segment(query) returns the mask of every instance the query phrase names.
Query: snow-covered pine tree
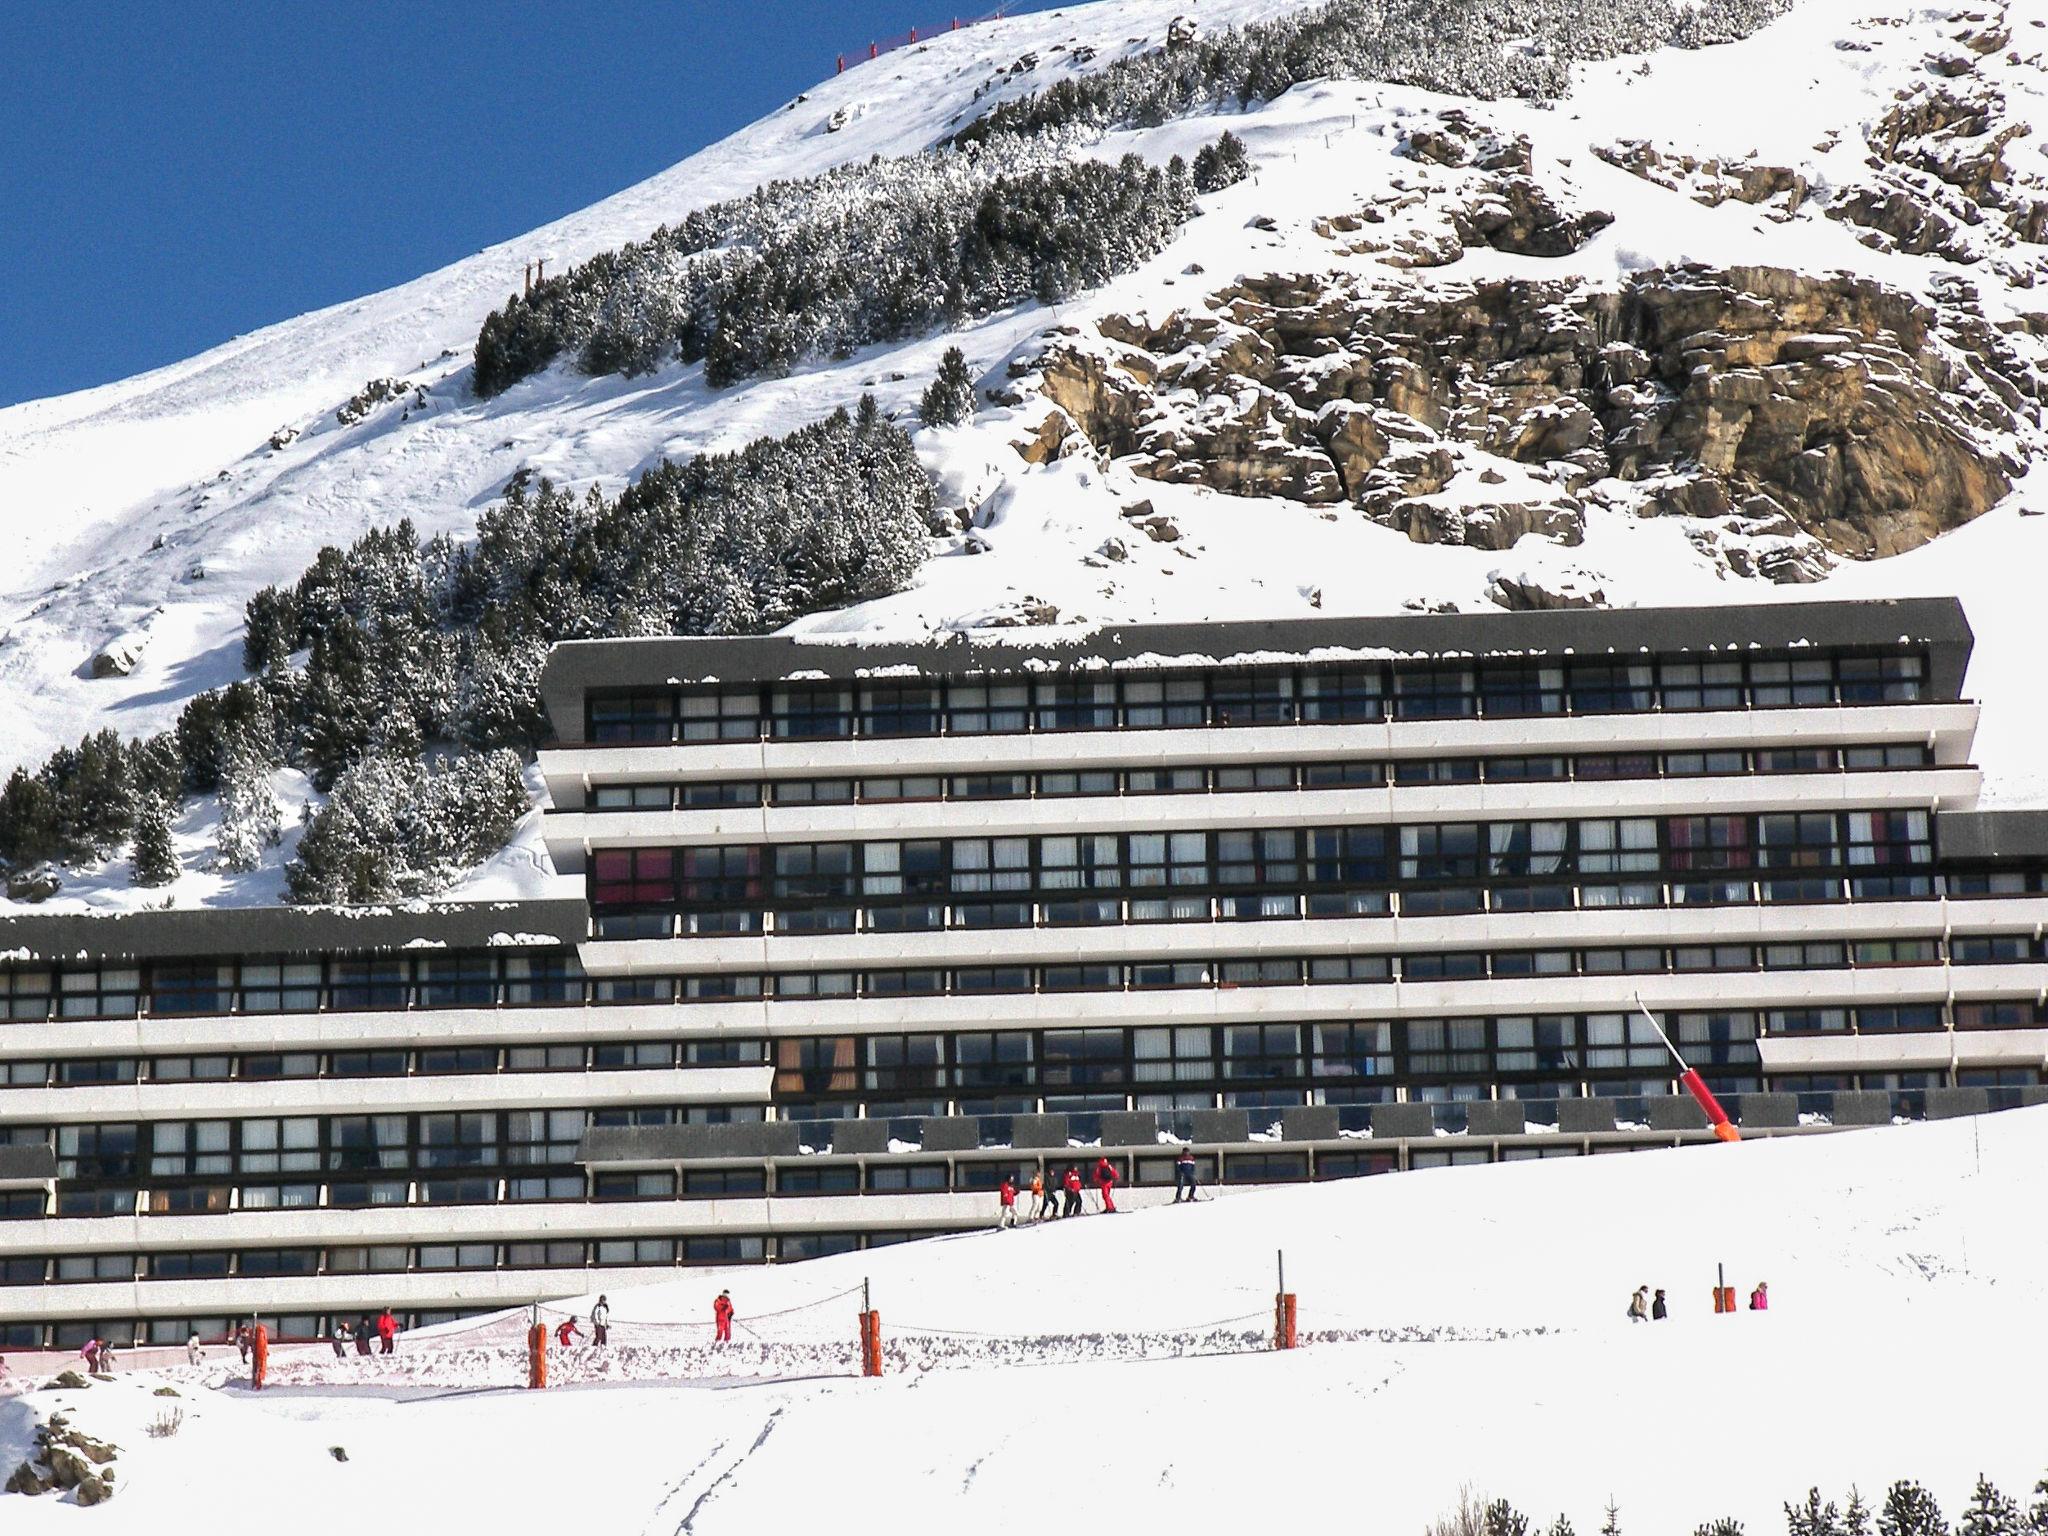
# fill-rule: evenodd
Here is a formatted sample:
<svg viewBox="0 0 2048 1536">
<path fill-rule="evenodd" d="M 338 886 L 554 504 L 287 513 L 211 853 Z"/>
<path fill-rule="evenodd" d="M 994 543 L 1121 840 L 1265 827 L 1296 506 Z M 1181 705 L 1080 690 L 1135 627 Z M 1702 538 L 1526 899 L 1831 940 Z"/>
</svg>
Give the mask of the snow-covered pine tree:
<svg viewBox="0 0 2048 1536">
<path fill-rule="evenodd" d="M 152 796 L 139 807 L 136 814 L 131 861 L 132 877 L 137 886 L 156 887 L 168 884 L 176 879 L 180 871 L 170 826 L 170 809 L 164 801 Z"/>
<path fill-rule="evenodd" d="M 1744 1536 L 1744 1528 L 1739 1520 L 1724 1516 L 1698 1525 L 1692 1536 Z"/>
<path fill-rule="evenodd" d="M 2026 1536 L 2027 1523 L 2016 1501 L 2003 1494 L 1980 1472 L 1973 1491 L 1971 1502 L 1957 1523 L 1957 1536 Z"/>
<path fill-rule="evenodd" d="M 1842 1525 L 1843 1536 L 1871 1536 L 1871 1517 L 1868 1507 L 1861 1498 L 1859 1489 L 1852 1485 L 1847 1503 L 1843 1510 Z"/>
<path fill-rule="evenodd" d="M 1545 1536 L 1576 1536 L 1575 1529 L 1567 1516 L 1561 1512 L 1546 1530 Z"/>
<path fill-rule="evenodd" d="M 2029 1536 L 2048 1536 L 2048 1475 L 2044 1475 L 2033 1487 L 2034 1499 L 2027 1512 Z"/>
<path fill-rule="evenodd" d="M 1497 1499 L 1487 1504 L 1484 1513 L 1484 1536 L 1529 1536 L 1529 1522 L 1527 1517 L 1518 1511 L 1506 1499 Z"/>
<path fill-rule="evenodd" d="M 219 815 L 215 839 L 218 866 L 231 871 L 247 871 L 257 867 L 264 852 L 281 842 L 282 814 L 273 784 L 271 764 L 257 752 L 246 749 L 231 757 L 218 779 Z"/>
<path fill-rule="evenodd" d="M 1837 1506 L 1831 1501 L 1823 1503 L 1818 1488 L 1813 1487 L 1803 1505 L 1787 1503 L 1783 1506 L 1787 1523 L 1788 1536 L 1842 1536 L 1841 1518 Z"/>
<path fill-rule="evenodd" d="M 1249 158 L 1243 142 L 1227 129 L 1215 143 L 1203 147 L 1196 155 L 1192 169 L 1193 185 L 1196 192 L 1207 193 L 1221 190 L 1244 180 L 1249 173 Z"/>
<path fill-rule="evenodd" d="M 1611 1496 L 1605 1507 L 1605 1519 L 1598 1536 L 1621 1536 L 1622 1529 L 1620 1525 L 1618 1505 Z"/>
<path fill-rule="evenodd" d="M 1878 1536 L 1949 1536 L 1949 1528 L 1933 1495 L 1914 1480 L 1900 1480 L 1889 1489 L 1877 1520 Z"/>
<path fill-rule="evenodd" d="M 940 427 L 956 425 L 969 419 L 976 408 L 973 378 L 961 349 L 955 345 L 944 352 L 932 383 L 922 395 L 919 408 L 920 418 L 925 425 Z"/>
</svg>

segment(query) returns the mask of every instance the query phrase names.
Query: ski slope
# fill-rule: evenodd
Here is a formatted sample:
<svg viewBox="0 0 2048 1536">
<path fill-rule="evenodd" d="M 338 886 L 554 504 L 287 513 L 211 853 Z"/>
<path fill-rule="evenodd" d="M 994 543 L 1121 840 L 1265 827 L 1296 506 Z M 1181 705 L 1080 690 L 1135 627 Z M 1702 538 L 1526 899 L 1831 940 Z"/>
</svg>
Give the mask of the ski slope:
<svg viewBox="0 0 2048 1536">
<path fill-rule="evenodd" d="M 0 1460 L 12 1465 L 34 1416 L 62 1407 L 80 1428 L 120 1444 L 118 1497 L 90 1514 L 41 1500 L 0 1497 L 6 1530 L 200 1531 L 415 1529 L 736 1533 L 788 1529 L 1028 1531 L 1144 1526 L 1193 1533 L 1290 1528 L 1417 1532 L 1469 1483 L 1547 1524 L 1560 1511 L 1591 1532 L 1612 1496 L 1626 1532 L 1663 1536 L 1730 1514 L 1761 1536 L 1810 1485 L 1840 1499 L 1853 1482 L 1874 1505 L 1893 1479 L 1919 1478 L 1956 1514 L 1978 1472 L 2020 1494 L 2048 1467 L 2034 1400 L 2048 1354 L 2039 1319 L 2048 1291 L 2048 1239 L 2036 1214 L 2048 1108 L 1983 1118 L 1710 1148 L 1451 1169 L 1228 1196 L 1209 1203 L 913 1244 L 786 1267 L 702 1273 L 612 1296 L 617 1342 L 705 1316 L 719 1287 L 731 1286 L 742 1322 L 870 1281 L 883 1325 L 1077 1336 L 1155 1329 L 1270 1308 L 1274 1252 L 1283 1248 L 1305 1331 L 1346 1325 L 1502 1334 L 1456 1342 L 1314 1342 L 1299 1350 L 1125 1363 L 1101 1358 L 847 1378 L 510 1391 L 501 1380 L 408 1395 L 383 1361 L 347 1362 L 356 1389 L 239 1391 L 227 1370 L 176 1371 L 187 1419 L 175 1439 L 147 1439 L 157 1376 L 0 1401 Z M 1716 1263 L 1741 1292 L 1767 1279 L 1773 1309 L 1717 1319 L 1708 1309 Z M 1634 1326 L 1622 1314 L 1638 1283 L 1668 1290 L 1672 1321 Z M 318 1348 L 274 1355 L 281 1376 L 330 1357 Z M 398 1364 L 438 1347 L 426 1332 L 402 1340 Z M 856 1302 L 835 1303 L 850 1339 Z"/>
</svg>

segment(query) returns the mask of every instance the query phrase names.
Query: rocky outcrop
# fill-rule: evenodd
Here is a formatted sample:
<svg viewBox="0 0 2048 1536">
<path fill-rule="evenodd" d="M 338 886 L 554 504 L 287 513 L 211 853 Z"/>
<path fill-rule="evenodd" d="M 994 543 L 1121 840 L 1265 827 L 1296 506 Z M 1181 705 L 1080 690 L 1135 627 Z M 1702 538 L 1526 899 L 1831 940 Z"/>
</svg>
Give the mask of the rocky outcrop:
<svg viewBox="0 0 2048 1536">
<path fill-rule="evenodd" d="M 1918 299 L 1866 279 L 1764 268 L 1677 268 L 1638 273 L 1616 290 L 1566 283 L 1490 282 L 1426 290 L 1388 288 L 1350 277 L 1297 274 L 1250 277 L 1162 320 L 1110 317 L 1095 338 L 1062 339 L 1039 363 L 1042 391 L 1096 448 L 1150 478 L 1319 504 L 1347 502 L 1416 540 L 1505 548 L 1533 532 L 1570 543 L 1580 535 L 1583 491 L 1596 480 L 1642 483 L 1632 503 L 1645 512 L 1725 521 L 1732 530 L 1765 531 L 1797 550 L 1761 573 L 1800 580 L 1825 562 L 1814 546 L 1856 559 L 1906 550 L 1985 511 L 2011 487 L 2000 439 L 2040 387 L 2008 336 L 1958 302 L 1944 320 Z M 1513 484 L 1489 491 L 1486 464 L 1520 466 Z"/>
<path fill-rule="evenodd" d="M 50 1492 L 68 1493 L 80 1505 L 94 1505 L 113 1497 L 116 1472 L 112 1465 L 119 1448 L 74 1429 L 65 1414 L 57 1413 L 37 1428 L 32 1457 L 19 1463 L 4 1486 L 4 1491 L 34 1496 Z"/>
<path fill-rule="evenodd" d="M 61 876 L 55 866 L 42 862 L 25 869 L 8 871 L 4 888 L 9 899 L 29 903 L 40 903 L 57 894 L 62 884 Z"/>
<path fill-rule="evenodd" d="M 1702 159 L 1675 149 L 1661 148 L 1645 140 L 1624 140 L 1609 146 L 1596 146 L 1594 152 L 1605 161 L 1666 189 L 1684 193 L 1709 208 L 1728 201 L 1764 206 L 1768 217 L 1784 222 L 1796 217 L 1808 193 L 1807 177 L 1792 168 L 1716 158 Z"/>
<path fill-rule="evenodd" d="M 2002 9 L 1968 25 L 1954 37 L 1958 46 L 1926 61 L 1932 77 L 1901 93 L 1894 105 L 1864 129 L 1869 179 L 1846 188 L 1828 202 L 1827 214 L 1861 228 L 1863 242 L 1876 248 L 1936 257 L 1966 266 L 1990 260 L 2021 287 L 2033 282 L 2030 263 L 2014 259 L 2018 247 L 2048 243 L 2048 183 L 2037 154 L 2024 157 L 2023 167 L 2008 152 L 2034 131 L 2026 115 L 2012 111 L 2003 92 L 1979 67 L 1985 57 L 2008 47 L 2011 29 Z"/>
</svg>

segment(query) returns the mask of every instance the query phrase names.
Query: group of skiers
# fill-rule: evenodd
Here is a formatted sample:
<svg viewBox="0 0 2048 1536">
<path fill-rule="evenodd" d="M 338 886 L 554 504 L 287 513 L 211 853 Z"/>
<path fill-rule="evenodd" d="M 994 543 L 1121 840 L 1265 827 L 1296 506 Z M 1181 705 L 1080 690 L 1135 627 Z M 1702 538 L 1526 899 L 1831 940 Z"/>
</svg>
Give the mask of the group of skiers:
<svg viewBox="0 0 2048 1536">
<path fill-rule="evenodd" d="M 1078 1165 L 1071 1163 L 1061 1177 L 1035 1171 L 1029 1181 L 1027 1219 L 1036 1222 L 1085 1214 L 1083 1194 L 1086 1186 Z M 1122 1179 L 1116 1165 L 1105 1156 L 1099 1156 L 1088 1178 L 1098 1193 L 1100 1208 L 1104 1213 L 1117 1213 L 1113 1192 Z M 1015 1176 L 1006 1174 L 999 1185 L 999 1228 L 1015 1227 L 1019 1222 L 1018 1203 L 1027 1193 Z M 1183 1148 L 1175 1161 L 1175 1203 L 1197 1199 L 1197 1164 L 1192 1150 Z"/>
<path fill-rule="evenodd" d="M 1668 1310 L 1665 1291 L 1644 1285 L 1638 1287 L 1629 1304 L 1627 1315 L 1631 1322 L 1660 1321 L 1668 1319 Z M 1760 1281 L 1750 1293 L 1748 1310 L 1755 1311 L 1769 1310 L 1768 1283 Z"/>
<path fill-rule="evenodd" d="M 329 1332 L 329 1341 L 336 1359 L 345 1358 L 351 1347 L 357 1355 L 367 1356 L 373 1353 L 372 1340 L 376 1341 L 375 1352 L 387 1355 L 395 1353 L 396 1338 L 400 1330 L 397 1319 L 387 1306 L 374 1320 L 364 1316 L 352 1327 L 345 1319 L 336 1318 Z M 237 1343 L 243 1342 L 241 1336 L 249 1331 L 245 1328 L 238 1332 Z"/>
<path fill-rule="evenodd" d="M 732 1330 L 736 1317 L 736 1311 L 728 1290 L 722 1290 L 712 1303 L 714 1344 L 729 1344 L 732 1340 Z M 591 1332 L 587 1337 L 591 1348 L 600 1348 L 608 1345 L 611 1320 L 608 1297 L 601 1293 L 590 1314 Z M 578 1318 L 572 1314 L 553 1329 L 557 1348 L 567 1349 L 586 1336 L 578 1326 Z"/>
<path fill-rule="evenodd" d="M 601 1294 L 590 1315 L 591 1326 L 590 1345 L 594 1348 L 606 1346 L 609 1338 L 610 1312 L 607 1295 Z M 557 1347 L 568 1349 L 576 1339 L 586 1337 L 577 1326 L 577 1318 L 573 1313 L 554 1329 Z"/>
<path fill-rule="evenodd" d="M 1029 1220 L 1040 1221 L 1084 1214 L 1084 1181 L 1078 1165 L 1069 1165 L 1063 1176 L 1053 1177 L 1035 1171 L 1029 1183 Z M 1115 1166 L 1104 1156 L 1098 1159 L 1091 1174 L 1103 1211 L 1115 1214 L 1114 1189 L 1120 1178 Z M 1014 1227 L 1019 1219 L 1017 1204 L 1022 1192 L 1014 1175 L 1005 1174 L 998 1189 L 999 1209 L 998 1228 Z"/>
</svg>

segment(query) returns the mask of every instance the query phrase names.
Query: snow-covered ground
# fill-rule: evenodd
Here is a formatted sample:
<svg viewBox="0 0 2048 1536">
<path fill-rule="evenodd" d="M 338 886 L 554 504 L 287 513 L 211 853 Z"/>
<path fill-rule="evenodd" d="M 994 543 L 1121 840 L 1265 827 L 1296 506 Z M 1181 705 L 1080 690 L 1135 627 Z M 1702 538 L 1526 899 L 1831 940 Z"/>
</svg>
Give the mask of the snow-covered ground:
<svg viewBox="0 0 2048 1536">
<path fill-rule="evenodd" d="M 1590 1532 L 1613 1497 L 1632 1536 L 1678 1536 L 1722 1514 L 1765 1536 L 1809 1486 L 1875 1503 L 1894 1479 L 1920 1479 L 1956 1514 L 1978 1472 L 2023 1495 L 2048 1466 L 2035 1399 L 2047 1360 L 2048 1238 L 2036 1216 L 2048 1108 L 1983 1118 L 1745 1145 L 1444 1170 L 1229 1196 L 1211 1203 L 920 1243 L 786 1267 L 699 1273 L 611 1297 L 620 1349 L 702 1348 L 711 1296 L 730 1285 L 743 1327 L 737 1374 L 685 1383 L 511 1390 L 512 1353 L 481 1368 L 458 1329 L 403 1339 L 397 1369 L 293 1348 L 273 1357 L 278 1377 L 353 1379 L 353 1393 L 287 1385 L 252 1398 L 222 1366 L 0 1400 L 0 1463 L 12 1467 L 37 1416 L 61 1407 L 80 1429 L 119 1444 L 117 1498 L 93 1512 L 0 1496 L 0 1529 L 180 1531 L 431 1529 L 682 1531 L 1154 1528 L 1193 1532 L 1304 1527 L 1414 1533 L 1468 1482 L 1548 1523 L 1560 1510 Z M 1266 1315 L 1280 1249 L 1305 1330 L 1462 1330 L 1463 1339 L 1323 1341 L 1284 1356 L 1211 1334 L 1205 1358 L 1115 1360 L 1125 1336 Z M 861 1280 L 868 1280 L 892 1349 L 972 1331 L 1059 1340 L 969 1350 L 875 1381 L 746 1375 L 770 1351 L 749 1337 L 816 1344 L 813 1369 L 846 1370 Z M 1718 1263 L 1742 1294 L 1768 1280 L 1772 1310 L 1716 1318 L 1708 1301 Z M 1672 1320 L 1632 1326 L 1622 1314 L 1639 1283 L 1668 1291 Z M 176 1437 L 148 1438 L 165 1378 L 186 1395 Z M 444 1350 L 470 1374 L 433 1366 Z"/>
<path fill-rule="evenodd" d="M 1431 171 L 1396 155 L 1404 122 L 1449 104 L 1533 143 L 1538 176 L 1617 218 L 1573 256 L 1551 261 L 1481 249 L 1403 280 L 1429 285 L 1505 276 L 1601 280 L 1681 259 L 1853 270 L 1920 294 L 1950 263 L 1870 250 L 1817 211 L 1785 223 L 1737 200 L 1710 208 L 1600 161 L 1591 148 L 1634 137 L 1733 160 L 1806 167 L 1819 185 L 1862 172 L 1862 134 L 1975 14 L 1903 0 L 1801 0 L 1788 16 L 1743 43 L 1579 66 L 1564 104 L 1458 102 L 1418 90 L 1353 82 L 1309 84 L 1228 123 L 1250 146 L 1256 177 L 1216 196 L 1167 250 L 1133 274 L 1051 311 L 1032 305 L 941 335 L 717 392 L 680 364 L 641 378 L 586 379 L 561 366 L 482 403 L 466 387 L 476 327 L 538 255 L 556 269 L 764 180 L 930 145 L 982 106 L 1158 44 L 1172 16 L 1188 13 L 1209 29 L 1294 9 L 1288 0 L 1108 0 L 972 28 L 849 70 L 727 140 L 588 210 L 390 291 L 299 318 L 125 383 L 0 411 L 0 706 L 9 722 L 0 770 L 108 724 L 131 734 L 165 727 L 192 694 L 238 675 L 242 604 L 259 587 L 293 579 L 319 547 L 407 515 L 422 532 L 464 531 L 519 469 L 614 490 L 652 462 L 788 430 L 870 390 L 906 419 L 947 344 L 962 345 L 986 384 L 1035 351 L 1048 324 L 1083 325 L 1103 313 L 1165 313 L 1251 271 L 1389 272 L 1369 256 L 1348 255 L 1313 225 L 1400 178 L 1427 183 Z M 1388 612 L 1415 601 L 1481 608 L 1496 570 L 1599 588 L 1618 605 L 1959 591 L 1981 639 L 1967 688 L 1988 705 L 1979 749 L 1994 804 L 2048 800 L 2047 719 L 2033 704 L 2034 593 L 2048 520 L 2021 516 L 2048 491 L 2036 474 L 1980 522 L 1925 549 L 1794 588 L 1734 577 L 1700 553 L 1679 518 L 1640 519 L 1591 506 L 1585 543 L 1571 549 L 1532 535 L 1507 553 L 1414 543 L 1355 514 L 1153 482 L 1085 456 L 1029 467 L 1013 448 L 1045 411 L 1036 400 L 918 440 L 947 504 L 974 508 L 974 537 L 944 542 L 910 591 L 804 623 L 814 633 L 909 635 L 976 624 L 1041 600 L 1070 622 Z M 2016 120 L 2048 119 L 2048 0 L 2005 6 L 2012 48 L 1983 61 Z M 1141 496 L 1172 515 L 1189 536 L 1113 566 L 1091 556 Z M 275 868 L 240 883 L 203 877 L 203 827 L 187 828 L 188 877 L 150 901 L 275 900 Z M 1220 125 L 1204 117 L 1110 137 L 1095 153 L 1192 154 Z M 367 381 L 389 375 L 419 389 L 343 427 L 334 410 Z M 2022 325 L 2033 295 L 1974 268 L 1988 321 Z M 116 635 L 144 639 L 131 675 L 90 679 L 90 656 Z M 59 904 L 133 905 L 117 871 L 67 888 Z M 547 874 L 521 853 L 492 873 L 492 891 L 539 887 Z M 2007 149 L 2031 168 L 2043 150 L 2038 134 Z"/>
</svg>

